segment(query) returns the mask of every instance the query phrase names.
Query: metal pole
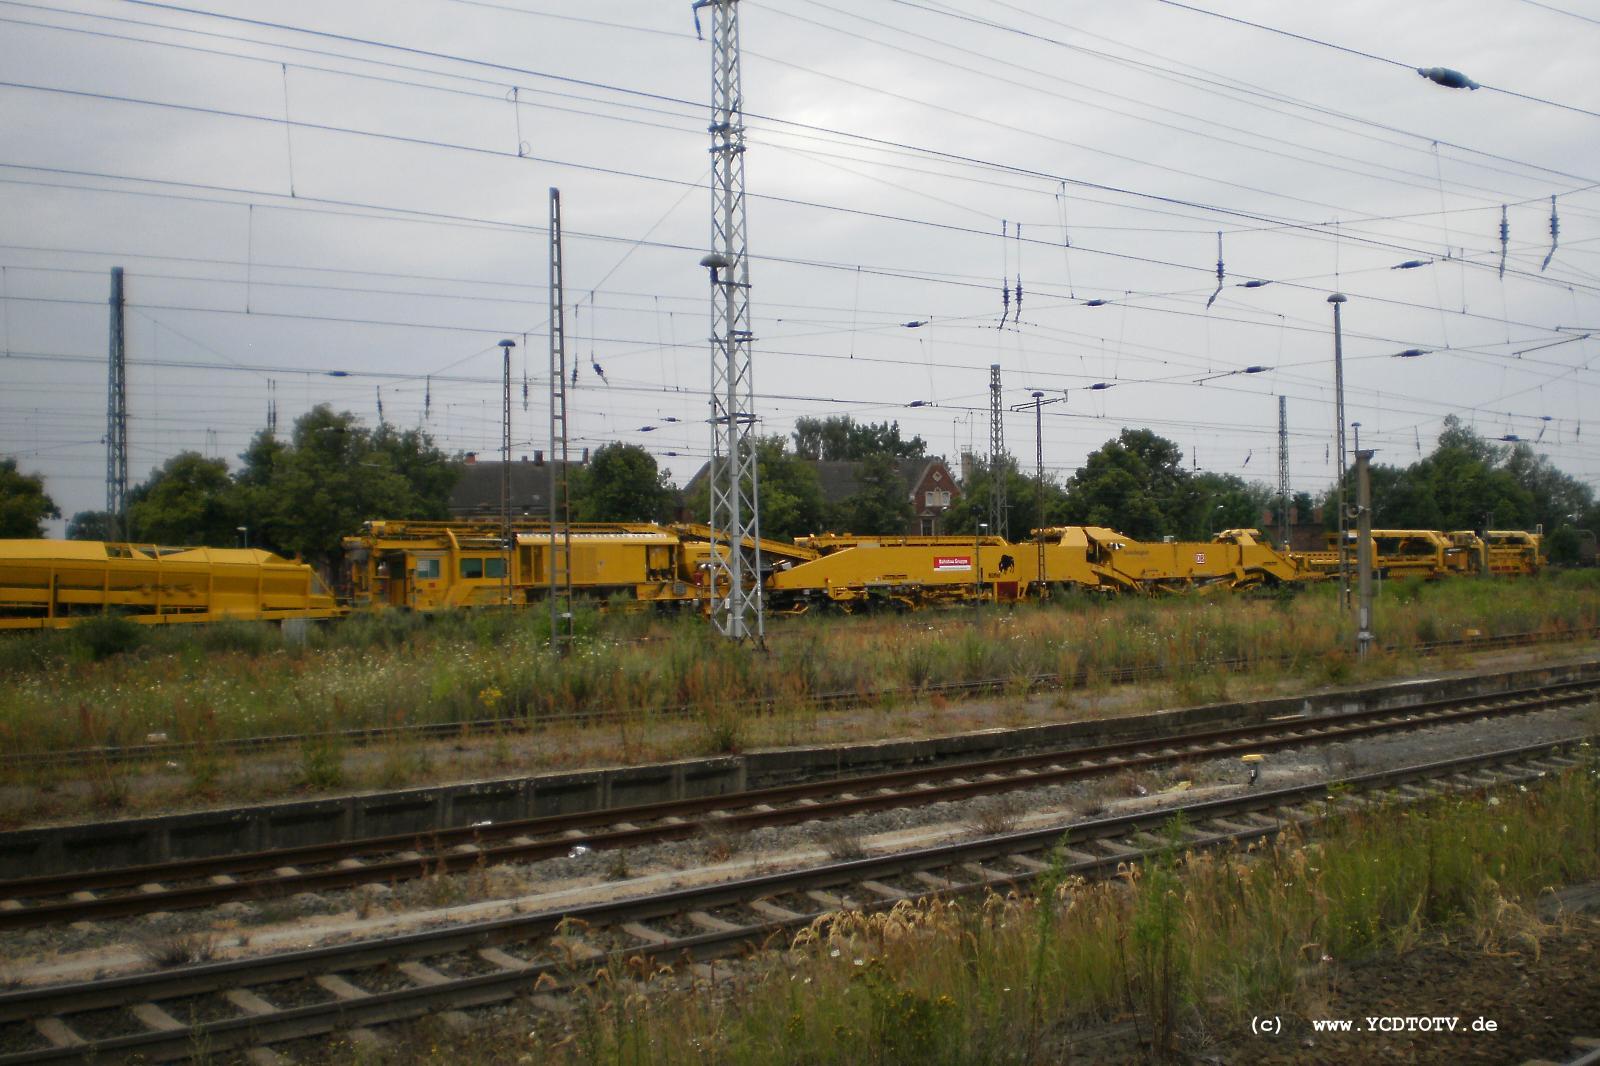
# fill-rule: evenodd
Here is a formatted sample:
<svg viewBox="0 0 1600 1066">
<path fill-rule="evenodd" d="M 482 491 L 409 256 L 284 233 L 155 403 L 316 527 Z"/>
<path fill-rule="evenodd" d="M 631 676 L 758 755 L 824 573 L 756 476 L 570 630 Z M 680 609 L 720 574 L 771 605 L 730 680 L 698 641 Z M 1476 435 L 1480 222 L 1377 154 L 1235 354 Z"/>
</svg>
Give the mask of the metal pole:
<svg viewBox="0 0 1600 1066">
<path fill-rule="evenodd" d="M 1007 499 L 1007 467 L 1004 440 L 1004 430 L 1001 400 L 1001 364 L 995 363 L 990 366 L 991 427 L 990 456 L 990 527 L 998 537 L 1009 538 L 1009 511 Z"/>
<path fill-rule="evenodd" d="M 1042 416 L 1043 392 L 1035 390 L 1031 394 L 1034 400 L 1036 428 L 1036 478 L 1038 509 L 1037 520 L 1041 531 L 1044 527 L 1044 472 L 1042 452 Z M 1041 600 L 1048 597 L 1047 565 L 1043 534 L 1040 532 L 1036 534 L 1036 571 L 1039 583 L 1039 595 Z"/>
<path fill-rule="evenodd" d="M 504 557 L 501 578 L 501 605 L 509 605 L 511 601 L 510 587 L 511 551 L 510 485 L 511 479 L 510 455 L 511 451 L 511 350 L 516 346 L 513 340 L 505 339 L 498 343 L 503 352 L 502 462 L 501 475 L 501 546 Z"/>
<path fill-rule="evenodd" d="M 745 141 L 741 89 L 738 0 L 695 0 L 694 9 L 710 8 L 713 65 L 711 138 L 712 250 L 700 263 L 711 271 L 711 456 L 708 468 L 712 546 L 710 577 L 713 620 L 725 637 L 764 643 L 764 610 L 760 540 L 758 471 L 751 350 L 752 340 L 744 165 Z M 719 573 L 726 586 L 726 599 L 718 599 Z M 726 542 L 726 556 L 716 554 L 718 539 Z"/>
<path fill-rule="evenodd" d="M 122 267 L 113 267 L 111 273 L 109 352 L 108 381 L 106 507 L 109 540 L 122 541 L 131 535 L 126 527 L 127 463 L 127 411 L 126 388 L 124 275 Z"/>
<path fill-rule="evenodd" d="M 1358 507 L 1358 558 L 1359 592 L 1357 644 L 1358 658 L 1367 656 L 1375 639 L 1372 629 L 1373 585 L 1373 554 L 1370 485 L 1370 461 L 1374 453 L 1370 450 L 1363 451 L 1358 448 L 1356 452 Z"/>
<path fill-rule="evenodd" d="M 566 375 L 562 225 L 559 188 L 549 189 L 549 296 L 550 330 L 549 364 L 550 382 L 550 461 L 548 481 L 549 544 L 548 589 L 551 643 L 562 654 L 570 649 L 574 634 L 573 627 L 569 459 L 567 421 L 567 379 Z"/>
<path fill-rule="evenodd" d="M 1278 461 L 1279 487 L 1279 526 L 1280 546 L 1285 552 L 1291 548 L 1292 530 L 1289 514 L 1290 504 L 1290 477 L 1287 450 L 1288 431 L 1287 427 L 1286 396 L 1280 394 L 1278 398 L 1279 428 Z"/>
<path fill-rule="evenodd" d="M 1039 505 L 1039 529 L 1044 528 L 1045 522 L 1044 508 L 1045 490 L 1045 481 L 1042 450 L 1042 406 L 1066 401 L 1068 397 L 1064 390 L 1061 396 L 1046 399 L 1044 391 L 1033 390 L 1031 403 L 1013 405 L 1012 410 L 1017 411 L 1030 407 L 1034 409 L 1036 428 L 1036 488 Z M 1043 534 L 1036 531 L 1036 570 L 1040 599 L 1047 598 L 1049 594 L 1047 567 L 1047 556 Z"/>
<path fill-rule="evenodd" d="M 979 523 L 979 535 L 975 537 L 975 556 L 974 560 L 978 599 L 979 605 L 984 601 L 983 576 L 981 562 L 981 540 L 989 528 L 987 523 Z"/>
<path fill-rule="evenodd" d="M 1346 507 L 1346 440 L 1345 436 L 1341 306 L 1348 299 L 1342 293 L 1334 293 L 1326 299 L 1334 308 L 1334 352 L 1336 403 L 1336 421 L 1338 534 L 1339 567 L 1340 583 L 1339 592 L 1341 609 L 1348 610 L 1351 605 L 1349 547 L 1347 542 L 1348 518 Z"/>
</svg>

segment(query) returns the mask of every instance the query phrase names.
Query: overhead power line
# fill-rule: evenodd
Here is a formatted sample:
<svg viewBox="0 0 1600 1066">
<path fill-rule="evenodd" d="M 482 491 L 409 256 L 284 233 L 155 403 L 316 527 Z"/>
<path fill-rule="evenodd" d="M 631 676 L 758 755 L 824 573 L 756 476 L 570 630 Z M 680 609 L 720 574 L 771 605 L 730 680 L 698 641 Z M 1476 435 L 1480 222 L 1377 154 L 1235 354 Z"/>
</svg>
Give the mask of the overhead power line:
<svg viewBox="0 0 1600 1066">
<path fill-rule="evenodd" d="M 1416 71 L 1428 76 L 1427 71 L 1434 68 L 1421 68 L 1416 65 L 1314 37 L 1275 27 L 1174 0 L 1156 0 L 1161 4 L 1222 20 L 1323 48 L 1396 67 Z M 1485 83 L 1472 83 L 1471 88 L 1479 88 L 1524 100 L 1600 119 L 1600 112 L 1543 97 Z"/>
</svg>

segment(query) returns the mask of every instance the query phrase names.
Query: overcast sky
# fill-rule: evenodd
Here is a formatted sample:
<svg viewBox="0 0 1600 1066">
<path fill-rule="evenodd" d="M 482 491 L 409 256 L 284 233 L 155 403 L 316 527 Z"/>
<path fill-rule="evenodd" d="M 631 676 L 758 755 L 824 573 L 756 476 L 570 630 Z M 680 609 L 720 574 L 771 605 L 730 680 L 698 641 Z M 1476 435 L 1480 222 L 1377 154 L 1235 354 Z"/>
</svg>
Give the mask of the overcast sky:
<svg viewBox="0 0 1600 1066">
<path fill-rule="evenodd" d="M 1600 4 L 1589 0 L 1423 0 L 1332 4 L 883 0 L 742 0 L 757 406 L 765 432 L 787 433 L 803 414 L 898 420 L 940 454 L 988 450 L 988 365 L 1001 363 L 1008 407 L 1036 388 L 1067 397 L 1044 417 L 1045 465 L 1061 478 L 1125 425 L 1170 436 L 1200 468 L 1277 481 L 1277 400 L 1287 395 L 1293 489 L 1316 492 L 1333 477 L 1332 291 L 1344 291 L 1347 415 L 1384 462 L 1412 462 L 1454 412 L 1489 436 L 1518 435 L 1572 474 L 1600 484 L 1600 297 Z M 190 0 L 191 7 L 124 0 L 0 1 L 0 449 L 42 475 L 65 513 L 103 506 L 108 271 L 127 270 L 130 470 L 134 483 L 184 448 L 236 461 L 275 396 L 281 430 L 316 402 L 431 433 L 444 449 L 499 453 L 500 338 L 516 339 L 514 437 L 518 455 L 546 447 L 548 187 L 563 192 L 569 357 L 581 366 L 572 412 L 575 449 L 622 440 L 650 447 L 681 485 L 706 457 L 707 305 L 710 43 L 697 40 L 689 3 L 631 0 L 572 6 L 539 0 Z M 1006 417 L 1007 448 L 1032 468 L 1033 415 Z M 1413 67 L 1451 66 L 1485 86 L 1475 91 L 1433 85 Z M 1002 331 L 1002 278 L 1024 295 Z M 1543 271 L 1556 195 L 1560 244 Z M 1501 278 L 1501 205 L 1507 205 L 1509 248 Z"/>
</svg>

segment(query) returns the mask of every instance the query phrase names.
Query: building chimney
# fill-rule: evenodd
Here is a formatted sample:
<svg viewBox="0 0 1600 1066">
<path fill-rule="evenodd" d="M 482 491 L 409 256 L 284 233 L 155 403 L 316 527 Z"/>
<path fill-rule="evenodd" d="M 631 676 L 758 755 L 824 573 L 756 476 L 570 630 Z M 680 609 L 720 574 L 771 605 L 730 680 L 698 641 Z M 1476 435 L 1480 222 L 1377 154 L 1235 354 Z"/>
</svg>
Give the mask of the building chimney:
<svg viewBox="0 0 1600 1066">
<path fill-rule="evenodd" d="M 471 465 L 475 464 L 477 457 L 475 452 L 467 452 L 465 455 L 464 460 L 466 464 Z"/>
<path fill-rule="evenodd" d="M 542 466 L 544 462 L 544 454 L 542 449 L 536 449 L 534 452 L 534 464 Z"/>
</svg>

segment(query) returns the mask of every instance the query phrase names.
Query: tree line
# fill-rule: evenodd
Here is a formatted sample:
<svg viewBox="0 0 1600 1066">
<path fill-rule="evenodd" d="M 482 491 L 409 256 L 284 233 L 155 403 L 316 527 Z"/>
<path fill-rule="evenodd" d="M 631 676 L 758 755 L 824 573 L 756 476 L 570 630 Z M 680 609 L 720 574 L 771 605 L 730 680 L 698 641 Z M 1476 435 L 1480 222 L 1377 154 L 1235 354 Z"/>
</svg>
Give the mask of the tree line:
<svg viewBox="0 0 1600 1066">
<path fill-rule="evenodd" d="M 266 431 L 256 434 L 232 471 L 226 461 L 184 451 L 166 462 L 129 493 L 128 539 L 143 543 L 233 545 L 242 542 L 319 562 L 337 556 L 341 540 L 370 518 L 444 519 L 460 466 L 422 430 L 364 426 L 357 417 L 322 404 L 297 420 L 287 440 Z M 1103 525 L 1140 540 L 1205 539 L 1219 529 L 1279 524 L 1275 487 L 1233 475 L 1185 468 L 1179 445 L 1148 430 L 1124 428 L 1064 480 L 1025 473 L 1011 456 L 973 461 L 941 523 L 942 532 L 967 536 L 989 521 L 989 488 L 996 476 L 1006 478 L 1009 532 L 1018 539 L 1034 528 L 1071 524 Z M 1434 451 L 1408 465 L 1376 464 L 1372 469 L 1374 524 L 1381 528 L 1483 529 L 1544 527 L 1553 561 L 1575 560 L 1580 530 L 1600 530 L 1600 507 L 1590 486 L 1564 473 L 1524 442 L 1505 445 L 1487 440 L 1452 416 L 1446 420 Z M 798 419 L 792 437 L 764 436 L 757 443 L 762 533 L 777 540 L 827 530 L 872 534 L 901 533 L 912 523 L 914 509 L 896 463 L 928 458 L 921 437 L 904 438 L 896 422 L 858 423 L 848 417 Z M 616 443 L 597 449 L 588 464 L 571 470 L 572 514 L 577 521 L 663 521 L 708 513 L 708 489 L 702 478 L 685 496 L 672 487 L 653 456 L 636 445 Z M 40 478 L 0 459 L 0 537 L 41 537 L 45 519 L 60 517 Z M 855 493 L 839 499 L 827 499 L 816 461 L 854 462 Z M 1312 524 L 1319 503 L 1325 528 L 1336 526 L 1335 487 L 1316 499 L 1299 492 L 1291 503 L 1297 525 Z M 74 514 L 68 537 L 106 540 L 109 528 L 104 511 Z"/>
</svg>

